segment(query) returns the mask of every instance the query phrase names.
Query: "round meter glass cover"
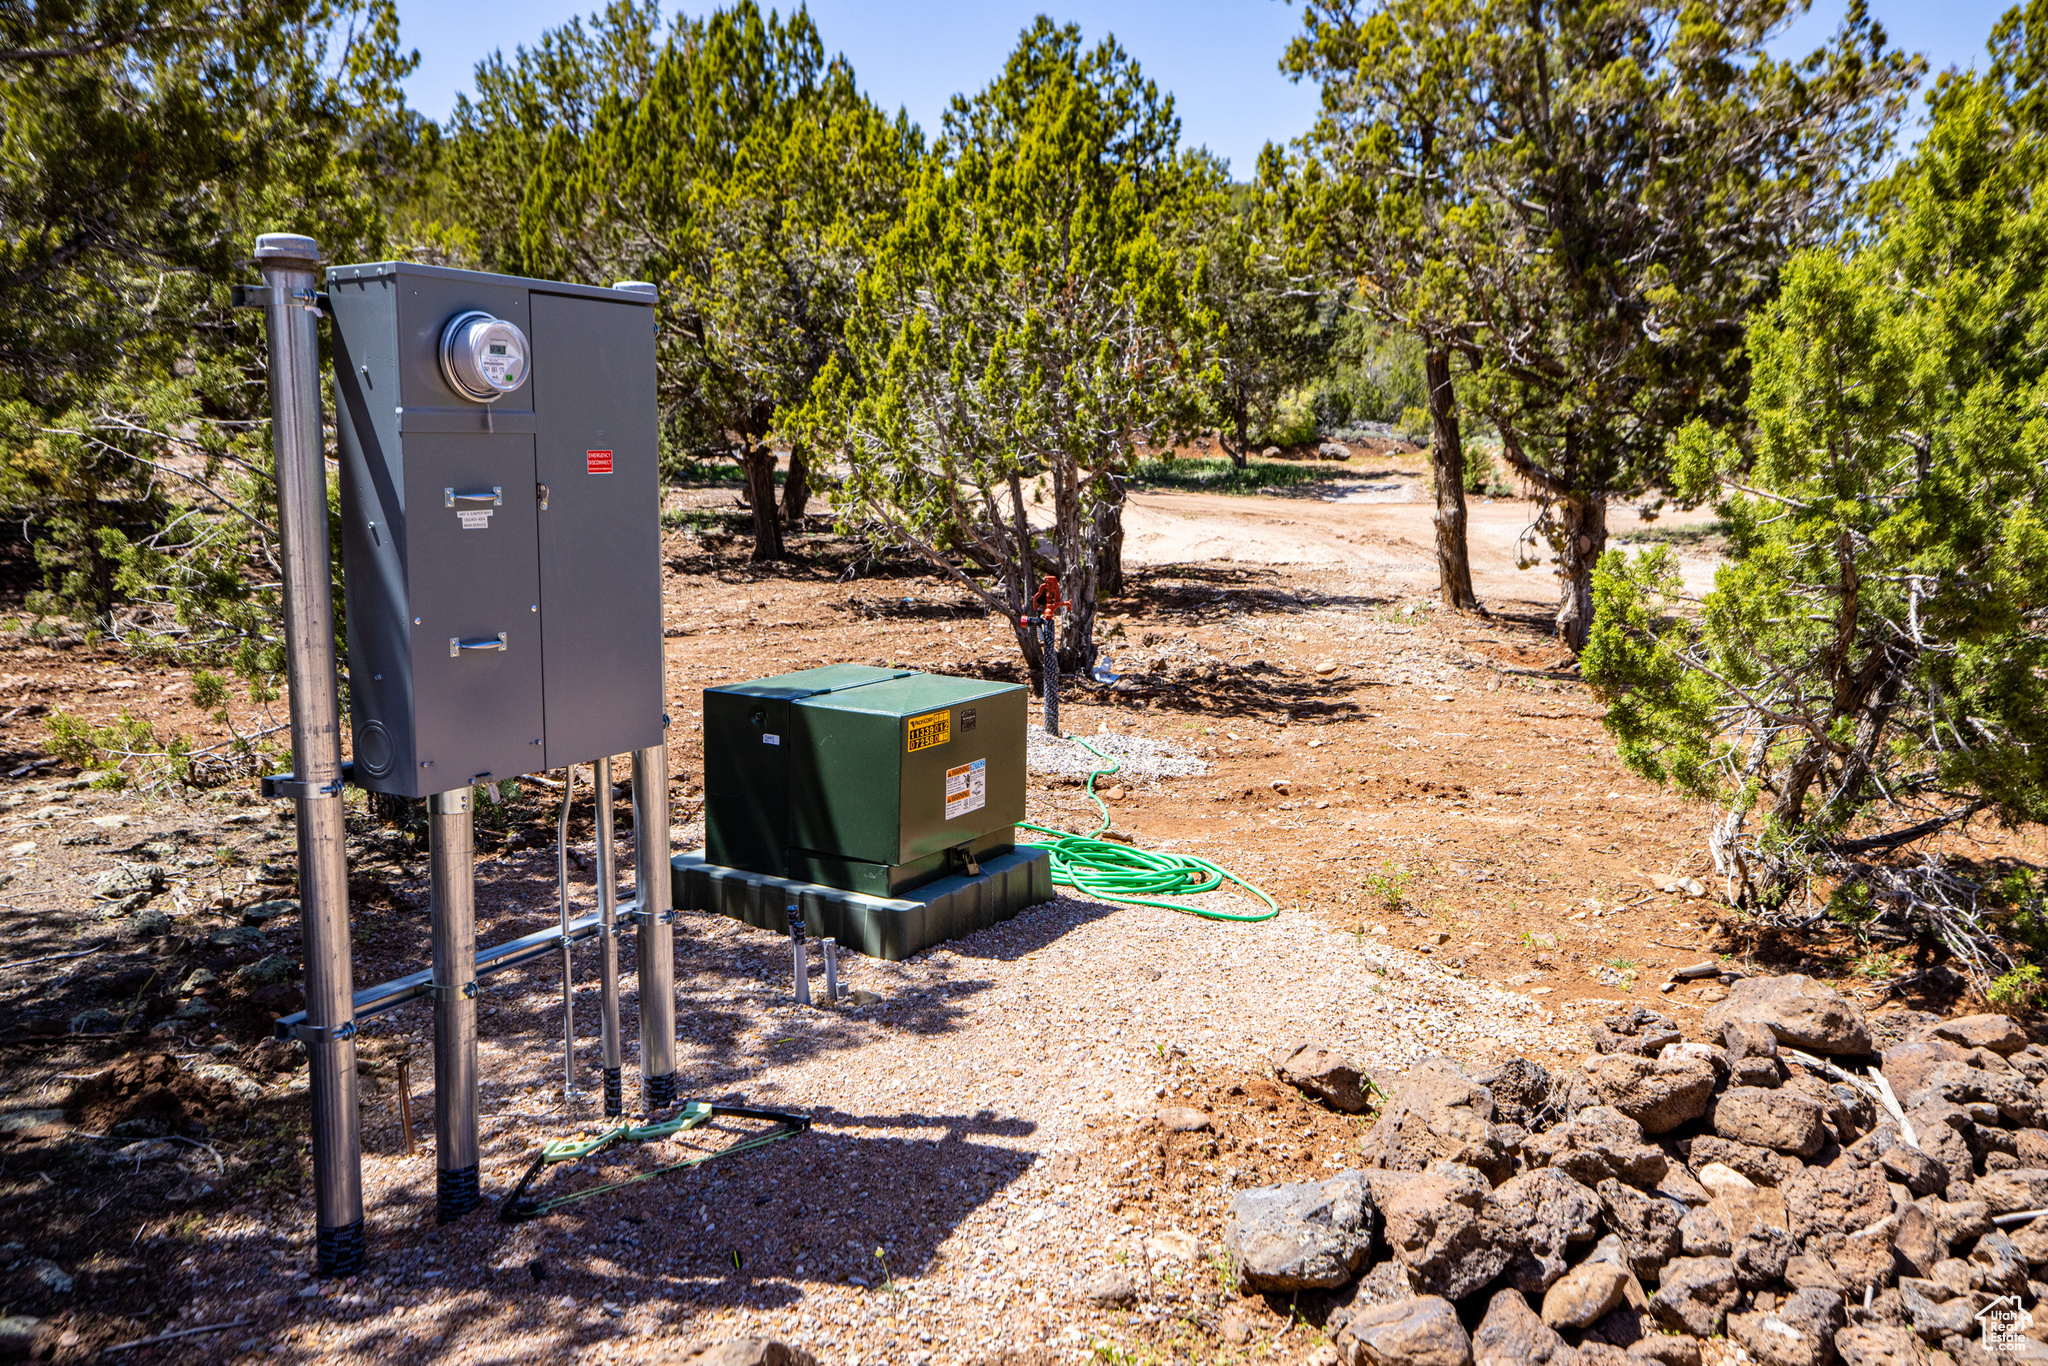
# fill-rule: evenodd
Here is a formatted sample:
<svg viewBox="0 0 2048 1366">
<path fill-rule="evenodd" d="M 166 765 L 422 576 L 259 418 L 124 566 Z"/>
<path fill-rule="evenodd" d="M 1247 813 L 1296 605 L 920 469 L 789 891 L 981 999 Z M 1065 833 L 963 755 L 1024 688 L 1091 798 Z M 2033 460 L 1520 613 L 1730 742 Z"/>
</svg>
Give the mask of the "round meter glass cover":
<svg viewBox="0 0 2048 1366">
<path fill-rule="evenodd" d="M 514 324 L 477 311 L 454 318 L 444 332 L 441 351 L 444 371 L 451 385 L 470 399 L 487 403 L 518 389 L 528 378 L 528 347 L 525 334 Z"/>
</svg>

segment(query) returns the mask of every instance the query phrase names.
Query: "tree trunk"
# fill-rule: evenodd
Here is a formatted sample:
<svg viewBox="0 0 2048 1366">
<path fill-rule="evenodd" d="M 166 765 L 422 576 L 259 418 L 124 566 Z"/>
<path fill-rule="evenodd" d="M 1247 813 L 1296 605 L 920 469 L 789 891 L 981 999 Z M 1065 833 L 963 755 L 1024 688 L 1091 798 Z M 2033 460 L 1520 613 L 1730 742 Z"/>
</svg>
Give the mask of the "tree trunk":
<svg viewBox="0 0 2048 1366">
<path fill-rule="evenodd" d="M 755 542 L 752 557 L 755 562 L 779 560 L 784 557 L 782 526 L 774 478 L 775 464 L 772 450 L 765 445 L 748 445 L 742 457 L 746 491 L 753 517 Z"/>
<path fill-rule="evenodd" d="M 1226 451 L 1230 456 L 1234 467 L 1241 470 L 1248 467 L 1248 436 L 1247 405 L 1240 402 L 1234 405 L 1232 416 L 1236 442 L 1234 450 L 1226 444 Z"/>
<path fill-rule="evenodd" d="M 1434 479 L 1436 548 L 1440 577 L 1440 595 L 1443 606 L 1457 610 L 1472 610 L 1478 606 L 1471 578 L 1467 534 L 1467 514 L 1464 489 L 1465 459 L 1454 399 L 1449 352 L 1434 347 L 1425 354 L 1425 372 L 1432 429 L 1432 462 Z"/>
<path fill-rule="evenodd" d="M 1125 480 L 1120 476 L 1112 474 L 1104 477 L 1105 490 L 1099 497 L 1093 513 L 1092 540 L 1098 593 L 1104 597 L 1120 596 L 1124 590 L 1122 555 L 1124 540 L 1122 517 L 1126 497 Z"/>
<path fill-rule="evenodd" d="M 1556 620 L 1557 635 L 1575 654 L 1585 649 L 1593 617 L 1592 584 L 1593 567 L 1607 546 L 1606 497 L 1602 494 L 1564 494 L 1558 500 L 1560 527 L 1558 546 L 1560 586 L 1560 605 Z"/>
<path fill-rule="evenodd" d="M 810 494 L 807 455 L 801 444 L 792 442 L 790 462 L 782 493 L 784 519 L 790 532 L 796 534 L 802 531 Z"/>
</svg>

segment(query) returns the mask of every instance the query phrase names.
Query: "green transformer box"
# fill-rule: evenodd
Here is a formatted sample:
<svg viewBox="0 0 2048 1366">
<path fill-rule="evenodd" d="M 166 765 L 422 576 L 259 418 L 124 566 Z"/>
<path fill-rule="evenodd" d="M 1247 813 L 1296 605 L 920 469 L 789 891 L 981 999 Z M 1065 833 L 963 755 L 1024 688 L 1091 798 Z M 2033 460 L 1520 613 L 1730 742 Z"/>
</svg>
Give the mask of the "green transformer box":
<svg viewBox="0 0 2048 1366">
<path fill-rule="evenodd" d="M 886 898 L 1013 850 L 1015 825 L 1025 818 L 1027 690 L 1017 685 L 844 664 L 707 689 L 703 696 L 706 862 Z"/>
</svg>

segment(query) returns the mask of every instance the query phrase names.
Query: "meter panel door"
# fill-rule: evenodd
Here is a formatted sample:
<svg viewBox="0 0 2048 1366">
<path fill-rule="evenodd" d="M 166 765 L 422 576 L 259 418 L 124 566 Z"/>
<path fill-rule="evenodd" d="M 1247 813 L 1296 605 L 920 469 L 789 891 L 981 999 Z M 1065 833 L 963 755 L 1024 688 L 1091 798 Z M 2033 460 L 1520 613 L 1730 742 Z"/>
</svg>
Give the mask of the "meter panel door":
<svg viewBox="0 0 2048 1366">
<path fill-rule="evenodd" d="M 405 539 L 410 603 L 418 792 L 438 792 L 473 782 L 496 780 L 543 769 L 544 702 L 542 680 L 533 436 L 516 434 L 447 436 L 422 434 L 405 438 Z"/>
<path fill-rule="evenodd" d="M 545 764 L 552 769 L 661 743 L 663 703 L 661 570 L 654 319 L 646 303 L 535 293 L 530 296 L 533 393 L 537 416 L 536 477 L 547 493 L 538 518 L 541 621 L 545 642 Z"/>
</svg>

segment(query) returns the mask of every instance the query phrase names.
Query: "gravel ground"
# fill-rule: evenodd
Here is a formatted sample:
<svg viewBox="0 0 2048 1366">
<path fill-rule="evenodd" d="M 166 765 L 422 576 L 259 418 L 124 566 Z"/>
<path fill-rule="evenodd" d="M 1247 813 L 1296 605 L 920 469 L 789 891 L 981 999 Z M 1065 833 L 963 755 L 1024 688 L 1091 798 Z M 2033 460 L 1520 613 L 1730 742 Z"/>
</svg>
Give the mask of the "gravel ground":
<svg viewBox="0 0 2048 1366">
<path fill-rule="evenodd" d="M 1084 780 L 1092 771 L 1106 766 L 1103 758 L 1083 747 L 1080 740 L 1120 766 L 1114 777 L 1128 779 L 1206 775 L 1211 767 L 1204 759 L 1171 743 L 1104 730 L 1092 735 L 1052 737 L 1034 725 L 1027 732 L 1027 762 L 1031 774 Z"/>
<path fill-rule="evenodd" d="M 802 1110 L 818 1118 L 810 1133 L 722 1163 L 661 1177 L 518 1228 L 494 1224 L 487 1209 L 441 1231 L 421 1216 L 432 1198 L 431 1097 L 413 1097 L 424 1142 L 414 1159 L 396 1156 L 398 1133 L 374 1100 L 365 1138 L 372 1274 L 336 1288 L 299 1287 L 291 1262 L 212 1292 L 202 1276 L 193 1321 L 256 1310 L 258 1335 L 190 1351 L 185 1359 L 221 1360 L 221 1346 L 321 1360 L 670 1360 L 680 1342 L 766 1333 L 806 1344 L 832 1365 L 1080 1359 L 1097 1344 L 1158 1343 L 1201 1306 L 1194 1287 L 1232 1188 L 1274 1178 L 1261 1157 L 1316 1171 L 1343 1165 L 1358 1121 L 1318 1112 L 1291 1119 L 1276 1148 L 1247 1154 L 1244 1168 L 1194 1161 L 1184 1209 L 1124 1200 L 1113 1165 L 1162 1100 L 1259 1073 L 1274 1046 L 1310 1036 L 1336 1040 L 1382 1076 L 1435 1051 L 1470 1060 L 1570 1046 L 1564 1027 L 1535 1000 L 1446 975 L 1420 957 L 1289 914 L 1260 925 L 1232 925 L 1063 898 L 902 964 L 852 959 L 844 985 L 879 992 L 879 1006 L 799 1011 L 790 1002 L 785 940 L 706 915 L 685 917 L 680 977 L 685 1093 Z M 486 1189 L 501 1197 L 540 1140 L 563 1132 L 558 1064 L 547 1043 L 560 1021 L 550 973 L 491 987 L 492 1005 L 518 1022 L 484 1042 Z M 1156 1279 L 1145 1309 L 1094 1310 L 1073 1295 L 1076 1279 L 1123 1263 Z M 556 1189 L 618 1178 L 758 1128 L 726 1123 L 724 1133 L 555 1174 Z M 1318 1342 L 1306 1327 L 1280 1328 L 1276 1359 L 1304 1359 Z M 393 1021 L 386 1029 L 428 1047 L 425 1019 Z"/>
</svg>

